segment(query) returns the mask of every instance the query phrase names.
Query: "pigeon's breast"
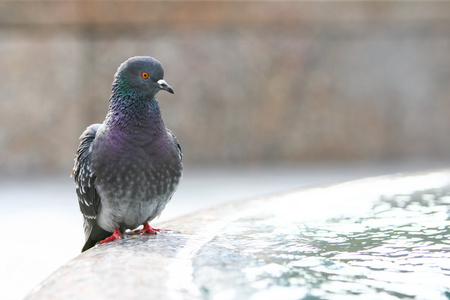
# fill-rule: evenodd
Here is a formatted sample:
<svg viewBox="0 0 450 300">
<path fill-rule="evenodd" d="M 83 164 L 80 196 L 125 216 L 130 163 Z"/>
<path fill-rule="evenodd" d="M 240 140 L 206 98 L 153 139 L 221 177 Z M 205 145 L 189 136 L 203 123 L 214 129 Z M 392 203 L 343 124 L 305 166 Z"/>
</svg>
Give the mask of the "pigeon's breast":
<svg viewBox="0 0 450 300">
<path fill-rule="evenodd" d="M 182 165 L 175 148 L 170 150 L 168 142 L 160 141 L 159 144 L 153 144 L 149 147 L 140 147 L 117 151 L 111 150 L 104 158 L 102 164 L 96 165 L 95 171 L 97 175 L 96 185 L 101 199 L 102 206 L 99 221 L 104 229 L 121 226 L 123 228 L 134 228 L 147 221 L 151 220 L 160 214 L 174 193 L 182 176 Z"/>
<path fill-rule="evenodd" d="M 132 200 L 149 201 L 158 196 L 162 196 L 173 191 L 177 186 L 181 177 L 181 170 L 172 164 L 163 164 L 159 163 L 151 164 L 144 161 L 138 161 L 135 163 L 117 161 L 109 166 L 110 171 L 102 176 L 97 176 L 97 187 L 102 197 L 103 195 L 111 201 L 114 201 L 118 198 L 128 198 Z"/>
</svg>

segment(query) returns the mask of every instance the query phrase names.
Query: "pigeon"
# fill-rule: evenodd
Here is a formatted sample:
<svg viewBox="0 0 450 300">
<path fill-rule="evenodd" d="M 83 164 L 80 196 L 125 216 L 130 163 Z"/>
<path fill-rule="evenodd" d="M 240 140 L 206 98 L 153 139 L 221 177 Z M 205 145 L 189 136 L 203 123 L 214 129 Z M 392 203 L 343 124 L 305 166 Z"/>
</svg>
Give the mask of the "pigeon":
<svg viewBox="0 0 450 300">
<path fill-rule="evenodd" d="M 103 123 L 90 125 L 80 136 L 80 143 L 76 152 L 72 175 L 74 179 L 80 208 L 84 221 L 85 242 L 82 252 L 94 247 L 98 242 L 102 243 L 118 239 L 128 229 L 132 230 L 143 224 L 142 234 L 155 234 L 158 230 L 147 224 L 161 213 L 174 194 L 182 177 L 182 153 L 180 145 L 172 132 L 165 127 L 155 95 L 162 90 L 174 94 L 172 87 L 166 83 L 162 66 L 158 60 L 148 56 L 137 56 L 130 58 L 120 65 L 114 77 L 107 115 Z"/>
</svg>

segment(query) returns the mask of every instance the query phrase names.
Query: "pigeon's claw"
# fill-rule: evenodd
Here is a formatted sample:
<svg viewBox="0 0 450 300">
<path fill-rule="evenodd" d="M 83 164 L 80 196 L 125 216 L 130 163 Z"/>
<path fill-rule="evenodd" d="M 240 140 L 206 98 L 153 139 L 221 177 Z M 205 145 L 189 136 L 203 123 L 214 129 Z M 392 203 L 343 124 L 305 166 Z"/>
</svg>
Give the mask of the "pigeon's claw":
<svg viewBox="0 0 450 300">
<path fill-rule="evenodd" d="M 121 235 L 120 229 L 116 228 L 111 236 L 99 242 L 98 243 L 98 244 L 102 244 L 108 242 L 113 241 L 117 239 L 120 239 Z"/>
<path fill-rule="evenodd" d="M 155 233 L 161 231 L 161 229 L 156 229 L 151 227 L 148 223 L 144 223 L 143 225 L 144 227 L 143 229 L 139 231 L 139 233 L 144 234 L 157 234 Z"/>
</svg>

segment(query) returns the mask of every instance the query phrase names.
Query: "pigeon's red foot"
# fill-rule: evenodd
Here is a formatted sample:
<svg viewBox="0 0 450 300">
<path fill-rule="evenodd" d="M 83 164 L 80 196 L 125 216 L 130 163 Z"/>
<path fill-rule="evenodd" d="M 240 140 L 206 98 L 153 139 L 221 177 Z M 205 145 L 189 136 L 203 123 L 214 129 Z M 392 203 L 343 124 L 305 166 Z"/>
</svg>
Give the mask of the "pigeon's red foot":
<svg viewBox="0 0 450 300">
<path fill-rule="evenodd" d="M 139 231 L 139 233 L 144 234 L 157 234 L 155 233 L 161 231 L 161 229 L 156 229 L 151 227 L 148 223 L 144 223 L 143 226 L 144 226 L 142 230 Z"/>
<path fill-rule="evenodd" d="M 99 242 L 98 243 L 98 244 L 102 244 L 108 242 L 118 239 L 120 239 L 121 235 L 120 229 L 116 228 L 111 236 Z"/>
</svg>

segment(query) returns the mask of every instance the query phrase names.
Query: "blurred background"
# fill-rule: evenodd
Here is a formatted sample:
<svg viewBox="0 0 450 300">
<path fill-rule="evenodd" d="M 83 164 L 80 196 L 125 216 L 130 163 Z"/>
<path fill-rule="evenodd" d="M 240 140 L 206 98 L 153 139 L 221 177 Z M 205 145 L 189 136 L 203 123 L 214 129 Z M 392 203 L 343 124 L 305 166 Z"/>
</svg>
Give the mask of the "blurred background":
<svg viewBox="0 0 450 300">
<path fill-rule="evenodd" d="M 166 125 L 177 135 L 184 152 L 185 176 L 181 187 L 161 218 L 172 217 L 218 203 L 282 191 L 299 187 L 389 173 L 448 167 L 450 155 L 450 2 L 338 1 L 324 2 L 266 1 L 70 1 L 0 1 L 0 147 L 0 226 L 4 244 L 1 257 L 0 283 L 11 299 L 18 299 L 60 265 L 79 253 L 83 241 L 81 219 L 70 174 L 79 136 L 89 124 L 102 122 L 106 114 L 113 75 L 120 64 L 133 55 L 148 55 L 157 58 L 164 65 L 166 81 L 175 89 L 175 95 L 160 93 L 158 97 Z"/>
<path fill-rule="evenodd" d="M 159 97 L 166 123 L 176 134 L 184 148 L 186 164 L 280 162 L 380 160 L 404 158 L 450 157 L 450 34 L 450 4 L 443 2 L 308 2 L 276 1 L 263 2 L 153 1 L 62 1 L 12 2 L 0 2 L 0 88 L 0 167 L 3 172 L 70 170 L 79 135 L 87 125 L 102 121 L 106 114 L 113 75 L 120 64 L 130 56 L 149 55 L 159 59 L 165 68 L 165 78 L 175 89 L 175 96 L 160 92 Z"/>
</svg>

